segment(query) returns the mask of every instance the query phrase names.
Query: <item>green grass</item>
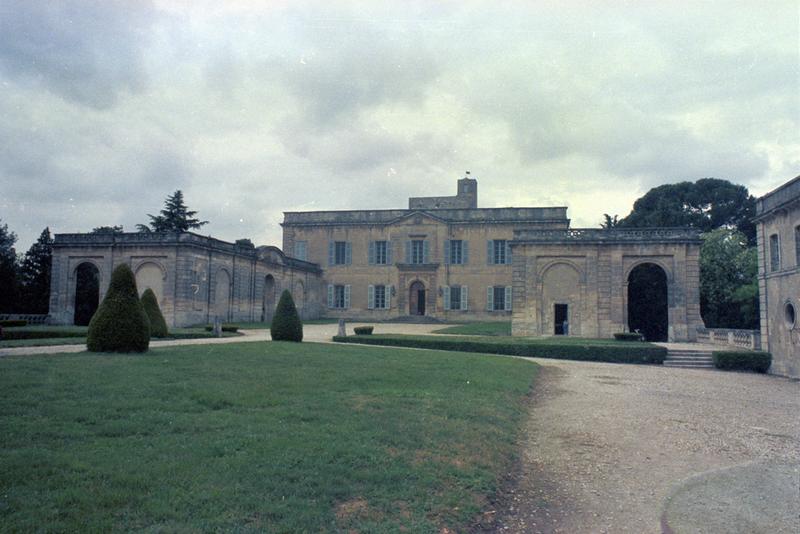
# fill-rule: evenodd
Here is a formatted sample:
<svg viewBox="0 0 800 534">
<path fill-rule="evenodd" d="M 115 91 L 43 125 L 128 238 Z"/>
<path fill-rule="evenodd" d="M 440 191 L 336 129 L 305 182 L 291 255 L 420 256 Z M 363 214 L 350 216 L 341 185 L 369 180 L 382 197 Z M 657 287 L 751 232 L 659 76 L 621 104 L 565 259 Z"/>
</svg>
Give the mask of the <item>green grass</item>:
<svg viewBox="0 0 800 534">
<path fill-rule="evenodd" d="M 357 531 L 364 532 L 437 532 L 443 527 L 462 532 L 483 509 L 514 459 L 519 429 L 536 366 L 523 360 L 488 356 L 383 348 L 273 342 L 175 347 L 153 350 L 143 355 L 84 354 L 0 358 L 0 523 L 5 531 L 252 531 L 289 532 Z"/>
<path fill-rule="evenodd" d="M 503 321 L 501 322 L 482 322 L 470 323 L 448 327 L 433 331 L 433 333 L 438 334 L 471 335 L 492 336 L 511 336 L 511 321 Z"/>
</svg>

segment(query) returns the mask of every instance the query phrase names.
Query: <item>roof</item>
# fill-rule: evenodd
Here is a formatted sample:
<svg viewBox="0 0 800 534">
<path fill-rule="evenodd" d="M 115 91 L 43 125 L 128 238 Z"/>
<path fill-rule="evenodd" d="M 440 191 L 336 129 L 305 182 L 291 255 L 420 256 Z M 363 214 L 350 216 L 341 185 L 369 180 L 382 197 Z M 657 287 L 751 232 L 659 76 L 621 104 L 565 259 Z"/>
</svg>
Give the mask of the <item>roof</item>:
<svg viewBox="0 0 800 534">
<path fill-rule="evenodd" d="M 606 244 L 635 243 L 701 243 L 700 231 L 694 228 L 680 227 L 653 227 L 651 228 L 610 229 L 596 228 L 581 228 L 562 230 L 515 230 L 512 243 L 565 244 L 591 244 L 602 243 Z"/>
<path fill-rule="evenodd" d="M 756 218 L 764 216 L 776 210 L 795 202 L 800 201 L 800 176 L 798 176 L 758 199 L 756 206 Z"/>
<path fill-rule="evenodd" d="M 500 208 L 430 209 L 357 210 L 292 212 L 284 212 L 283 226 L 346 225 L 390 224 L 416 214 L 428 216 L 446 223 L 462 223 L 467 224 L 496 223 L 558 222 L 567 223 L 566 207 L 504 207 Z"/>
</svg>

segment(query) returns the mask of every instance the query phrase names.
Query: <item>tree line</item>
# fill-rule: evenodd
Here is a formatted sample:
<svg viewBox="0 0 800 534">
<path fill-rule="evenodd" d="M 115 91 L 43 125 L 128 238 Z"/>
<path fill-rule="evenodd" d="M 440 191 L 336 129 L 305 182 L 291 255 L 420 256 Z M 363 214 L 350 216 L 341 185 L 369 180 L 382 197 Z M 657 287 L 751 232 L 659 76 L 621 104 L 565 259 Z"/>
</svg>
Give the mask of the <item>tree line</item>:
<svg viewBox="0 0 800 534">
<path fill-rule="evenodd" d="M 18 236 L 0 221 L 0 313 L 47 314 L 49 309 L 50 284 L 53 240 L 49 228 L 44 229 L 35 243 L 23 255 L 18 255 L 15 248 Z M 136 227 L 138 232 L 183 232 L 199 228 L 208 223 L 195 218 L 197 212 L 189 209 L 185 204 L 182 192 L 177 190 L 165 200 L 165 205 L 158 215 L 147 214 L 151 221 L 147 224 L 138 224 Z M 91 233 L 122 233 L 125 229 L 120 225 L 95 227 Z"/>
</svg>

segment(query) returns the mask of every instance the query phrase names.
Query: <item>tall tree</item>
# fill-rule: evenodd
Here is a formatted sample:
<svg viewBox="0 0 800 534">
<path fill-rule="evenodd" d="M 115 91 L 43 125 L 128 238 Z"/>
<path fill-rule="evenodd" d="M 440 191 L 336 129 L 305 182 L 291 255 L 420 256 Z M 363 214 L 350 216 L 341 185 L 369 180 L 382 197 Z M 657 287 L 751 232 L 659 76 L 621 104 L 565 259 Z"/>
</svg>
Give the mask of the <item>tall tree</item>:
<svg viewBox="0 0 800 534">
<path fill-rule="evenodd" d="M 139 231 L 168 232 L 185 232 L 191 229 L 197 229 L 208 223 L 208 221 L 201 221 L 194 216 L 198 213 L 188 209 L 184 202 L 182 190 L 177 190 L 165 200 L 165 205 L 159 215 L 154 215 L 148 214 L 150 221 L 149 226 L 141 224 L 136 225 Z"/>
<path fill-rule="evenodd" d="M 637 227 L 660 226 L 688 226 L 697 228 L 704 232 L 723 227 L 738 230 L 745 235 L 750 245 L 755 245 L 756 233 L 752 218 L 755 214 L 756 199 L 749 193 L 746 187 L 716 178 L 704 178 L 693 182 L 684 182 L 659 186 L 652 189 L 635 202 L 633 211 L 619 222 L 620 226 Z"/>
<path fill-rule="evenodd" d="M 25 254 L 20 266 L 21 291 L 22 295 L 21 308 L 25 313 L 47 314 L 49 307 L 50 286 L 53 240 L 50 233 L 49 228 L 45 228 L 36 241 Z"/>
<path fill-rule="evenodd" d="M 122 225 L 116 225 L 112 226 L 104 226 L 96 227 L 91 230 L 91 233 L 96 234 L 116 234 L 123 233 L 124 230 Z"/>
<path fill-rule="evenodd" d="M 616 214 L 612 216 L 606 213 L 604 215 L 604 220 L 600 224 L 601 228 L 606 229 L 612 229 L 620 226 L 620 220 Z"/>
<path fill-rule="evenodd" d="M 17 272 L 17 258 L 14 246 L 17 240 L 17 235 L 9 230 L 7 224 L 2 224 L 0 227 L 0 313 L 8 313 L 20 311 L 17 309 L 19 296 L 19 284 Z"/>
<path fill-rule="evenodd" d="M 758 266 L 757 251 L 755 247 L 748 247 L 747 240 L 743 233 L 725 228 L 719 228 L 704 234 L 700 258 L 700 272 L 701 312 L 707 327 L 759 329 L 759 309 L 757 276 Z"/>
</svg>

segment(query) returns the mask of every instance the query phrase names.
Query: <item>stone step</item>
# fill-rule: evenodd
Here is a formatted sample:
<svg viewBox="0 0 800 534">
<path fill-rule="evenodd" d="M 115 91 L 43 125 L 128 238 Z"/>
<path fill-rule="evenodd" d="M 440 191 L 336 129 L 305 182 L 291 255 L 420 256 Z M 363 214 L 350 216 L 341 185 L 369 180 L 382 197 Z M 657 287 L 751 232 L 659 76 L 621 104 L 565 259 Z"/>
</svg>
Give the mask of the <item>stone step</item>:
<svg viewBox="0 0 800 534">
<path fill-rule="evenodd" d="M 682 368 L 709 369 L 714 369 L 713 363 L 709 362 L 701 362 L 679 361 L 673 361 L 665 360 L 663 364 L 665 367 Z"/>
</svg>

